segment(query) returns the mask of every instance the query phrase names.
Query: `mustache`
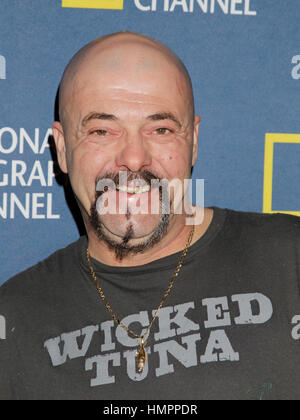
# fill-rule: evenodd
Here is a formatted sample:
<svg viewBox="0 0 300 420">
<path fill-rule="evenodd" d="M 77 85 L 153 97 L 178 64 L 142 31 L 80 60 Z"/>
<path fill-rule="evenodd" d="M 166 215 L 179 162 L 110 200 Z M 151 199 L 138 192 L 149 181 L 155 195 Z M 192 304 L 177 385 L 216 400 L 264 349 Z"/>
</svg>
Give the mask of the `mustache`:
<svg viewBox="0 0 300 420">
<path fill-rule="evenodd" d="M 117 185 L 119 185 L 122 180 L 123 179 L 119 179 L 125 176 L 128 182 L 136 180 L 142 180 L 146 182 L 150 187 L 151 185 L 151 180 L 160 180 L 162 179 L 152 172 L 146 170 L 144 171 L 133 172 L 129 171 L 121 171 L 117 173 L 115 173 L 109 172 L 104 175 L 100 176 L 97 177 L 95 184 L 97 185 L 97 184 L 100 180 L 109 179 L 115 183 Z"/>
</svg>

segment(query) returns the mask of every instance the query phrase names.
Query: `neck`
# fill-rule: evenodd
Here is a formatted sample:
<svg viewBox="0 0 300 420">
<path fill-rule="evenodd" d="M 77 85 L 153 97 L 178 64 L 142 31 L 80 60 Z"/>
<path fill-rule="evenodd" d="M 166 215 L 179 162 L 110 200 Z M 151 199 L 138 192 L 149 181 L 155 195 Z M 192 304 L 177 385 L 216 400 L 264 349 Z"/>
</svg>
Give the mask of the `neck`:
<svg viewBox="0 0 300 420">
<path fill-rule="evenodd" d="M 144 252 L 126 256 L 121 261 L 116 258 L 114 251 L 110 249 L 104 241 L 99 240 L 93 229 L 87 227 L 88 241 L 88 246 L 91 256 L 104 264 L 112 266 L 138 266 L 146 264 L 158 259 L 162 258 L 180 251 L 185 247 L 191 230 L 191 225 L 186 225 L 183 219 L 180 224 L 178 220 L 173 219 L 170 223 L 168 231 L 159 243 Z M 195 225 L 195 230 L 193 240 L 191 245 L 203 236 L 212 221 L 213 213 L 213 209 L 201 209 L 204 210 L 204 216 L 201 224 Z M 200 208 L 194 208 L 197 213 L 201 212 Z"/>
</svg>

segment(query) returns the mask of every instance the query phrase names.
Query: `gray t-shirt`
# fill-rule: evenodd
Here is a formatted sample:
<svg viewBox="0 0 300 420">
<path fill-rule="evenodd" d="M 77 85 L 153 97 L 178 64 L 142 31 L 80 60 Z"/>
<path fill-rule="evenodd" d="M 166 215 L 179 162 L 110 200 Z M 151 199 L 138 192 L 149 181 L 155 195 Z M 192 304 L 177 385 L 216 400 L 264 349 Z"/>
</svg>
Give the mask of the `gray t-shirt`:
<svg viewBox="0 0 300 420">
<path fill-rule="evenodd" d="M 152 327 L 147 345 L 148 359 L 144 370 L 139 374 L 136 364 L 137 339 L 131 337 L 122 327 L 115 324 L 95 288 L 86 259 L 87 238 L 83 237 L 31 268 L 7 281 L 0 289 L 0 315 L 5 316 L 7 337 L 0 341 L 0 399 L 172 400 L 233 399 L 300 399 L 300 219 L 292 216 L 245 213 L 215 208 L 214 218 L 205 235 L 190 247 L 183 266 L 165 303 Z M 102 288 L 116 315 L 138 335 L 147 327 L 168 285 L 181 253 L 181 251 L 142 266 L 128 267 L 111 267 L 92 259 L 93 267 Z"/>
</svg>

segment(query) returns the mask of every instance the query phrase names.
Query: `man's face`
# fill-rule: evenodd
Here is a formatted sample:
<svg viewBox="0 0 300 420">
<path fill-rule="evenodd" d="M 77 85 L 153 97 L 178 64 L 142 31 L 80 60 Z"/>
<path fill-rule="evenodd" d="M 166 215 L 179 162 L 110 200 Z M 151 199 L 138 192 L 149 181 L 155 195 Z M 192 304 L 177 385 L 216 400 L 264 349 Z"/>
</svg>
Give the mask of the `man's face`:
<svg viewBox="0 0 300 420">
<path fill-rule="evenodd" d="M 160 54 L 152 50 L 148 55 L 141 49 L 127 47 L 125 51 L 120 48 L 113 54 L 107 49 L 81 66 L 69 90 L 63 113 L 63 128 L 66 151 L 65 153 L 61 143 L 56 140 L 60 164 L 63 170 L 68 172 L 74 192 L 79 202 L 86 223 L 93 207 L 95 211 L 96 187 L 97 181 L 107 177 L 116 180 L 115 176 L 122 170 L 128 177 L 127 191 L 106 191 L 106 197 L 111 201 L 116 201 L 117 214 L 107 214 L 99 216 L 103 233 L 116 243 L 121 243 L 130 231 L 130 244 L 137 245 L 149 239 L 162 220 L 161 208 L 159 214 L 151 214 L 151 201 L 159 199 L 159 192 L 157 188 L 149 191 L 133 193 L 132 188 L 140 184 L 138 180 L 153 178 L 172 180 L 177 178 L 182 181 L 190 178 L 190 170 L 195 161 L 197 152 L 198 118 L 193 121 L 188 95 L 184 81 L 178 69 Z M 130 210 L 141 204 L 148 209 L 148 214 L 135 214 Z M 118 212 L 120 202 L 126 203 L 128 211 L 125 215 Z M 170 217 L 170 223 L 175 223 L 176 215 Z"/>
</svg>

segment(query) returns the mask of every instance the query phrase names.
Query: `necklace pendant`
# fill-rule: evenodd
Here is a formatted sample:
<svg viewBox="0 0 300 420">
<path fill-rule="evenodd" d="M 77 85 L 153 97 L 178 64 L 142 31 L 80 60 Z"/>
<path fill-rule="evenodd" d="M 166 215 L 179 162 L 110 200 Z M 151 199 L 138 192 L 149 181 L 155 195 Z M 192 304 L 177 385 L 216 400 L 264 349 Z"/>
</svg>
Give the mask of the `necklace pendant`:
<svg viewBox="0 0 300 420">
<path fill-rule="evenodd" d="M 147 356 L 145 348 L 144 349 L 145 344 L 143 339 L 142 338 L 142 342 L 138 342 L 139 346 L 140 346 L 140 350 L 136 352 L 137 356 L 137 364 L 138 372 L 142 372 L 143 369 L 146 362 Z"/>
</svg>

